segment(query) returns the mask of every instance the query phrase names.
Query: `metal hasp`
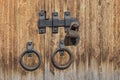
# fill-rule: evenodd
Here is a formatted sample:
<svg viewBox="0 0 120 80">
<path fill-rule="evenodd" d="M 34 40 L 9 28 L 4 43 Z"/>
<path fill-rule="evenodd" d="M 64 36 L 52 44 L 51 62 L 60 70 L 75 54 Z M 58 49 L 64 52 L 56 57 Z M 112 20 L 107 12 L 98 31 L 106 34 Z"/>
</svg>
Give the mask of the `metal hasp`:
<svg viewBox="0 0 120 80">
<path fill-rule="evenodd" d="M 37 67 L 38 69 L 41 63 L 41 56 L 39 52 L 37 50 L 33 49 L 33 45 L 32 41 L 28 41 L 30 42 L 27 42 L 27 49 L 23 51 L 21 55 L 20 56 L 20 63 L 23 68 L 28 71 L 33 71 L 37 69 Z M 37 64 L 33 66 L 29 66 L 25 64 L 24 65 L 23 58 L 27 53 L 28 55 L 28 57 L 32 57 L 32 54 L 35 54 L 36 55 L 38 59 L 38 63 Z"/>
<path fill-rule="evenodd" d="M 64 41 L 65 40 L 61 40 L 59 46 L 59 48 L 58 48 L 53 52 L 51 56 L 51 60 L 54 66 L 59 69 L 63 70 L 69 67 L 73 61 L 73 55 L 71 51 L 67 48 L 65 48 Z M 58 64 L 55 60 L 55 56 L 59 51 L 60 55 L 60 56 L 64 56 L 64 54 L 66 51 L 69 56 L 70 57 L 68 62 L 66 64 L 62 65 Z"/>
<path fill-rule="evenodd" d="M 38 23 L 39 33 L 41 34 L 46 33 L 46 27 L 51 27 L 52 28 L 52 32 L 54 33 L 58 33 L 58 28 L 60 27 L 64 27 L 65 29 L 65 31 L 66 35 L 64 40 L 65 46 L 69 46 L 76 45 L 78 44 L 80 39 L 79 30 L 79 22 L 77 18 L 71 18 L 70 13 L 69 11 L 64 12 L 64 19 L 59 20 L 58 17 L 58 12 L 53 12 L 52 15 L 52 19 L 46 19 L 46 11 L 42 10 L 39 14 L 40 17 Z"/>
<path fill-rule="evenodd" d="M 58 18 L 58 12 L 53 12 L 52 15 L 52 19 L 46 19 L 46 11 L 44 11 L 42 10 L 39 14 L 40 17 L 38 23 L 39 33 L 41 34 L 46 33 L 46 27 L 51 27 L 52 28 L 52 32 L 54 33 L 58 33 L 58 27 L 64 27 L 65 29 L 65 33 L 67 30 L 68 29 L 69 29 L 71 24 L 74 22 L 78 23 L 78 20 L 75 18 L 71 18 L 70 13 L 69 11 L 64 12 L 64 19 L 60 20 Z"/>
</svg>

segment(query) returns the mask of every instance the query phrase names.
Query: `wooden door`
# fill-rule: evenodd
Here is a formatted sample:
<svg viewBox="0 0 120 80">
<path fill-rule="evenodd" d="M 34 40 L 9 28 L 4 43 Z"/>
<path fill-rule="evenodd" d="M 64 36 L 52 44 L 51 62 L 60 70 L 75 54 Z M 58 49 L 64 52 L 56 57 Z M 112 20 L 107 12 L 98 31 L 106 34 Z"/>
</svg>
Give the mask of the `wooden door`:
<svg viewBox="0 0 120 80">
<path fill-rule="evenodd" d="M 0 80 L 120 80 L 120 24 L 120 1 L 118 0 L 0 0 Z M 76 17 L 79 19 L 80 25 L 80 43 L 76 46 L 72 46 L 66 47 L 71 50 L 74 56 L 74 61 L 70 67 L 64 70 L 60 70 L 55 68 L 52 64 L 50 58 L 51 55 L 54 50 L 58 47 L 60 39 L 64 38 L 65 34 L 64 32 L 64 28 L 59 28 L 59 30 L 58 34 L 52 34 L 52 32 L 51 28 L 47 28 L 45 34 L 39 34 L 37 23 L 37 22 L 39 18 L 38 13 L 42 10 L 46 10 L 47 14 L 47 18 L 51 18 L 52 16 L 51 15 L 53 11 L 57 11 L 59 14 L 59 19 L 62 19 L 64 16 L 63 12 L 69 10 L 71 13 L 72 17 Z M 23 69 L 19 63 L 19 57 L 22 52 L 22 51 L 26 49 L 26 43 L 30 40 L 32 40 L 34 44 L 34 48 L 39 51 L 42 57 L 42 63 L 38 69 L 34 71 L 27 71 Z M 57 55 L 58 61 L 62 62 L 66 61 L 68 55 L 61 59 Z M 25 57 L 26 62 L 29 63 L 31 62 L 28 57 Z M 32 63 L 36 60 L 36 57 L 32 57 L 35 59 Z"/>
</svg>

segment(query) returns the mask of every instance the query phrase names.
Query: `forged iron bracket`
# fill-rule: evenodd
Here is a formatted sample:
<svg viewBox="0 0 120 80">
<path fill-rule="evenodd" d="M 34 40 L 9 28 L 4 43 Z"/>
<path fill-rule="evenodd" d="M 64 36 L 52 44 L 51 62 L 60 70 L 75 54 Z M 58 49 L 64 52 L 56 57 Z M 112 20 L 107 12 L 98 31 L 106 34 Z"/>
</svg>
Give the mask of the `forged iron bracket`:
<svg viewBox="0 0 120 80">
<path fill-rule="evenodd" d="M 33 45 L 32 41 L 28 41 L 30 42 L 27 42 L 27 49 L 29 54 L 28 55 L 29 57 L 33 57 L 32 56 Z"/>
<path fill-rule="evenodd" d="M 64 40 L 61 40 L 59 45 L 60 51 L 60 56 L 63 56 L 64 55 L 64 51 L 65 45 L 64 44 Z"/>
<path fill-rule="evenodd" d="M 46 33 L 46 27 L 51 27 L 52 28 L 52 32 L 54 33 L 58 33 L 58 27 L 63 27 L 64 25 L 65 31 L 66 33 L 67 29 L 69 29 L 71 24 L 74 22 L 78 22 L 79 21 L 75 18 L 71 18 L 70 13 L 69 11 L 64 12 L 64 19 L 59 20 L 58 17 L 58 12 L 53 12 L 52 15 L 52 19 L 46 19 L 46 11 L 42 10 L 39 14 L 39 19 L 38 23 L 39 33 L 41 34 Z"/>
</svg>

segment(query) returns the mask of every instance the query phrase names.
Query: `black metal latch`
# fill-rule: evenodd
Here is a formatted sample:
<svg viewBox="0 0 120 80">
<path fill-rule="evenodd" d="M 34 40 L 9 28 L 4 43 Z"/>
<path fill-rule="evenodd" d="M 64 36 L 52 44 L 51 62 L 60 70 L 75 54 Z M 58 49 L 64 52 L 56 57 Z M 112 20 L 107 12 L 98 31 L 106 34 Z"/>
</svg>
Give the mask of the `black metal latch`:
<svg viewBox="0 0 120 80">
<path fill-rule="evenodd" d="M 58 31 L 58 27 L 63 27 L 64 25 L 65 29 L 65 33 L 67 30 L 68 29 L 69 29 L 71 24 L 74 22 L 78 23 L 78 20 L 75 18 L 71 18 L 70 13 L 69 11 L 64 12 L 64 19 L 60 20 L 58 18 L 58 12 L 53 12 L 52 15 L 52 19 L 46 19 L 46 11 L 44 11 L 42 10 L 39 14 L 40 18 L 38 22 L 39 33 L 41 34 L 46 32 L 46 27 L 52 27 L 52 31 L 53 33 L 57 33 Z"/>
<path fill-rule="evenodd" d="M 46 27 L 51 27 L 52 28 L 52 32 L 54 33 L 58 33 L 58 28 L 60 27 L 64 27 L 65 29 L 65 31 L 66 35 L 64 40 L 65 46 L 77 45 L 78 44 L 80 39 L 79 32 L 79 22 L 77 18 L 71 18 L 70 13 L 69 11 L 64 12 L 64 19 L 59 20 L 58 17 L 58 12 L 53 12 L 52 15 L 52 19 L 46 19 L 46 11 L 44 11 L 42 10 L 39 14 L 40 17 L 38 23 L 39 33 L 41 34 L 46 33 Z"/>
</svg>

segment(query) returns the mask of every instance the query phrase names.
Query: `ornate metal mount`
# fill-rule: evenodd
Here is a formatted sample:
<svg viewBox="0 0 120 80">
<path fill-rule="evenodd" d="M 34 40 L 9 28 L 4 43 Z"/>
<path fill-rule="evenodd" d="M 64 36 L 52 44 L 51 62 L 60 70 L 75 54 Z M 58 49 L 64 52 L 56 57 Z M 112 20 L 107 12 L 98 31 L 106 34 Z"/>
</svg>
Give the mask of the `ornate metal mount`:
<svg viewBox="0 0 120 80">
<path fill-rule="evenodd" d="M 23 51 L 21 55 L 20 56 L 20 63 L 21 65 L 25 70 L 32 71 L 36 70 L 38 67 L 39 69 L 39 67 L 41 63 L 41 58 L 40 53 L 36 50 L 33 49 L 33 45 L 32 41 L 29 41 L 27 44 L 27 50 Z M 32 57 L 32 54 L 35 53 L 38 58 L 39 61 L 38 64 L 35 65 L 31 67 L 26 65 L 25 63 L 24 65 L 22 58 L 23 60 L 24 55 L 28 54 L 28 57 Z"/>
<path fill-rule="evenodd" d="M 64 14 L 64 19 L 60 20 L 58 18 L 58 12 L 53 12 L 52 15 L 52 19 L 46 19 L 46 11 L 44 11 L 42 10 L 39 14 L 40 18 L 38 22 L 39 33 L 42 34 L 42 33 L 46 33 L 46 27 L 51 27 L 52 28 L 52 32 L 54 33 L 58 33 L 58 27 L 63 27 L 64 25 L 65 29 L 65 33 L 67 30 L 68 29 L 69 29 L 71 24 L 74 22 L 78 23 L 78 20 L 75 18 L 71 18 L 69 10 L 68 12 L 67 10 Z"/>
</svg>

